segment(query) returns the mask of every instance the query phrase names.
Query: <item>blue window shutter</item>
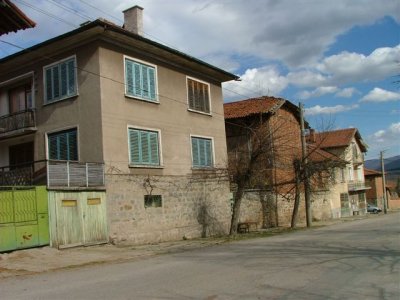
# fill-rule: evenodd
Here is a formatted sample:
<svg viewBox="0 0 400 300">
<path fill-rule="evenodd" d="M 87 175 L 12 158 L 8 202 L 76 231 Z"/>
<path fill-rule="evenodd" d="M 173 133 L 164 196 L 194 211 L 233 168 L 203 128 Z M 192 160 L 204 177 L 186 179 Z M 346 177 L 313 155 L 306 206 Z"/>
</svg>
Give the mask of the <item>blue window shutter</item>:
<svg viewBox="0 0 400 300">
<path fill-rule="evenodd" d="M 150 95 L 150 99 L 155 101 L 156 99 L 156 83 L 155 72 L 154 68 L 148 68 L 149 74 L 149 85 Z"/>
<path fill-rule="evenodd" d="M 126 66 L 126 93 L 130 95 L 134 95 L 134 85 L 133 68 L 133 64 L 131 61 L 127 60 L 125 60 Z"/>
<path fill-rule="evenodd" d="M 67 133 L 67 140 L 68 144 L 67 153 L 67 160 L 78 160 L 78 156 L 77 137 L 77 132 L 76 130 L 72 130 Z"/>
<path fill-rule="evenodd" d="M 150 164 L 158 165 L 160 164 L 159 157 L 158 137 L 158 133 L 156 132 L 151 132 L 149 133 L 150 143 Z"/>
<path fill-rule="evenodd" d="M 211 140 L 207 139 L 205 141 L 204 139 L 205 145 L 205 157 L 206 157 L 205 161 L 205 165 L 211 167 L 213 164 L 212 146 Z"/>
<path fill-rule="evenodd" d="M 142 163 L 145 164 L 149 164 L 150 162 L 150 142 L 149 133 L 145 131 L 141 131 L 140 134 L 140 139 L 142 151 Z"/>
<path fill-rule="evenodd" d="M 78 159 L 77 129 L 72 129 L 48 135 L 48 147 L 49 159 L 60 160 L 72 160 L 77 161 Z"/>
<path fill-rule="evenodd" d="M 46 81 L 45 79 L 46 85 L 46 101 L 50 101 L 53 97 L 52 80 L 52 69 L 50 68 L 48 69 L 46 69 L 45 75 L 46 77 Z"/>
<path fill-rule="evenodd" d="M 149 89 L 149 71 L 148 73 L 149 68 L 147 66 L 141 65 L 142 81 L 142 94 L 143 98 L 148 99 L 149 99 L 150 92 Z"/>
<path fill-rule="evenodd" d="M 212 140 L 203 138 L 197 138 L 193 137 L 192 140 L 192 146 L 193 166 L 196 167 L 212 167 L 213 165 Z"/>
<path fill-rule="evenodd" d="M 52 68 L 52 75 L 53 83 L 52 81 L 53 91 L 53 97 L 54 99 L 58 99 L 60 97 L 60 93 L 59 76 L 59 66 L 57 65 Z"/>
<path fill-rule="evenodd" d="M 67 77 L 67 65 L 66 63 L 62 63 L 60 67 L 61 69 L 60 73 L 61 79 L 61 95 L 67 95 L 67 83 L 68 78 Z"/>
<path fill-rule="evenodd" d="M 135 63 L 134 64 L 134 95 L 140 97 L 142 97 L 142 90 L 141 67 L 139 64 Z"/>
<path fill-rule="evenodd" d="M 197 167 L 200 166 L 200 161 L 199 156 L 200 158 L 199 151 L 199 139 L 195 138 L 192 138 L 192 152 L 193 166 Z"/>
<path fill-rule="evenodd" d="M 130 155 L 131 163 L 136 164 L 140 164 L 141 162 L 140 151 L 141 153 L 140 144 L 140 137 L 139 132 L 138 130 L 130 129 L 129 129 L 130 149 Z"/>
<path fill-rule="evenodd" d="M 76 75 L 75 68 L 75 59 L 71 59 L 71 60 L 67 62 L 68 78 L 67 80 L 68 84 L 68 88 L 67 95 L 72 95 L 76 93 L 77 91 L 75 73 Z"/>
</svg>

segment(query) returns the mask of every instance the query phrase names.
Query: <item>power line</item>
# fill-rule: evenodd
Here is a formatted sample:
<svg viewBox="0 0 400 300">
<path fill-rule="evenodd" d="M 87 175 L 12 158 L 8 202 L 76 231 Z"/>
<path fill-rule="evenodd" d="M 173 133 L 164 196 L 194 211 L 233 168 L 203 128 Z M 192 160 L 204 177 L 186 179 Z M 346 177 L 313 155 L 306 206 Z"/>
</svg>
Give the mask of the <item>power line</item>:
<svg viewBox="0 0 400 300">
<path fill-rule="evenodd" d="M 76 26 L 76 25 L 65 20 L 49 12 L 42 9 L 36 7 L 22 0 L 14 0 L 18 3 L 26 6 L 41 13 L 50 17 L 54 19 L 64 23 L 74 28 L 78 28 L 80 26 Z"/>
</svg>

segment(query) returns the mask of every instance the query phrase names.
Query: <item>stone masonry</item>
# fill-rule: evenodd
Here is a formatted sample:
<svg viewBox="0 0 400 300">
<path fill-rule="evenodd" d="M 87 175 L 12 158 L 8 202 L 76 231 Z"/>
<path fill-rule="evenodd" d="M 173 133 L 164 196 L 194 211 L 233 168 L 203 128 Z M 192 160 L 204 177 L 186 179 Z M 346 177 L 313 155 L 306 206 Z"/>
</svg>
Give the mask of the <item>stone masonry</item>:
<svg viewBox="0 0 400 300">
<path fill-rule="evenodd" d="M 141 244 L 226 234 L 229 230 L 231 211 L 229 195 L 229 183 L 225 180 L 214 178 L 208 178 L 189 176 L 154 176 L 132 175 L 114 175 L 106 175 L 109 234 L 111 241 L 115 243 L 129 241 L 135 244 Z M 161 203 L 151 206 L 145 206 L 144 195 L 162 195 Z"/>
</svg>

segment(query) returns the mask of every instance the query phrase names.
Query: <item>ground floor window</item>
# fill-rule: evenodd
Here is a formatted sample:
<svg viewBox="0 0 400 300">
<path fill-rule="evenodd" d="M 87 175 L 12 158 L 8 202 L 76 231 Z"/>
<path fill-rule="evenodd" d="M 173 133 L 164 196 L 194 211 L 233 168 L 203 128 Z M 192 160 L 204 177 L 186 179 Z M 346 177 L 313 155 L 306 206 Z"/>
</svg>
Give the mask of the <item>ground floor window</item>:
<svg viewBox="0 0 400 300">
<path fill-rule="evenodd" d="M 77 132 L 77 128 L 72 128 L 74 129 L 70 129 L 49 134 L 48 135 L 48 156 L 50 160 L 57 160 L 78 161 L 78 151 Z"/>
</svg>

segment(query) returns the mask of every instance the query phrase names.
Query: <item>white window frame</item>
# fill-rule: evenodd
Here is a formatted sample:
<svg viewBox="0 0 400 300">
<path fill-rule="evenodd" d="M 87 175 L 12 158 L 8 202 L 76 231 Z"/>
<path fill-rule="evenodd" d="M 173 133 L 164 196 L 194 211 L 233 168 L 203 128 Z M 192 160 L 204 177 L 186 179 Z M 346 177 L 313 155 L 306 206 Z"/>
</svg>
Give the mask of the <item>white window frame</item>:
<svg viewBox="0 0 400 300">
<path fill-rule="evenodd" d="M 74 129 L 76 129 L 77 133 L 77 143 L 78 157 L 78 161 L 80 161 L 81 154 L 80 151 L 80 134 L 79 125 L 77 124 L 78 125 L 73 125 L 52 130 L 45 132 L 45 152 L 46 160 L 50 160 L 49 156 L 48 139 L 48 135 L 51 134 L 63 131 Z"/>
<path fill-rule="evenodd" d="M 145 127 L 133 125 L 128 125 L 127 128 L 127 134 L 128 154 L 128 161 L 129 167 L 138 168 L 143 168 L 160 169 L 164 168 L 163 158 L 162 151 L 162 142 L 161 131 L 160 129 Z M 133 164 L 131 162 L 131 156 L 129 136 L 129 129 L 134 129 L 146 131 L 150 131 L 157 132 L 158 134 L 158 139 L 159 161 L 159 165 Z"/>
<path fill-rule="evenodd" d="M 160 104 L 159 100 L 158 87 L 158 72 L 157 65 L 129 56 L 125 55 L 123 55 L 123 64 L 124 84 L 124 93 L 125 97 L 142 101 L 149 103 Z M 157 99 L 153 100 L 155 101 L 144 98 L 131 95 L 130 96 L 127 92 L 127 87 L 126 68 L 126 59 L 151 67 L 153 67 L 155 71 L 155 98 Z"/>
<path fill-rule="evenodd" d="M 204 81 L 190 76 L 186 76 L 185 80 L 186 90 L 186 94 L 188 111 L 196 113 L 205 115 L 212 116 L 212 106 L 211 91 L 211 87 L 210 83 Z M 188 95 L 189 95 L 188 79 L 199 82 L 208 86 L 208 95 L 210 112 L 208 113 L 200 111 L 190 108 L 189 99 Z"/>
<path fill-rule="evenodd" d="M 214 137 L 200 135 L 190 134 L 190 141 L 189 139 L 191 158 L 191 165 L 192 169 L 211 169 L 215 168 L 216 163 L 215 158 L 215 148 Z M 192 138 L 196 138 L 205 139 L 211 140 L 212 156 L 212 166 L 205 166 L 201 167 L 193 166 L 193 155 L 192 142 Z"/>
<path fill-rule="evenodd" d="M 43 105 L 49 105 L 61 101 L 75 97 L 79 95 L 78 84 L 78 78 L 77 69 L 78 63 L 76 54 L 75 54 L 68 57 L 62 59 L 58 61 L 47 65 L 42 68 L 43 80 L 43 96 L 44 98 Z M 47 96 L 46 75 L 46 69 L 62 63 L 73 58 L 75 61 L 75 66 L 74 70 L 75 74 L 75 93 L 70 95 L 65 96 L 53 101 L 47 101 Z"/>
</svg>

